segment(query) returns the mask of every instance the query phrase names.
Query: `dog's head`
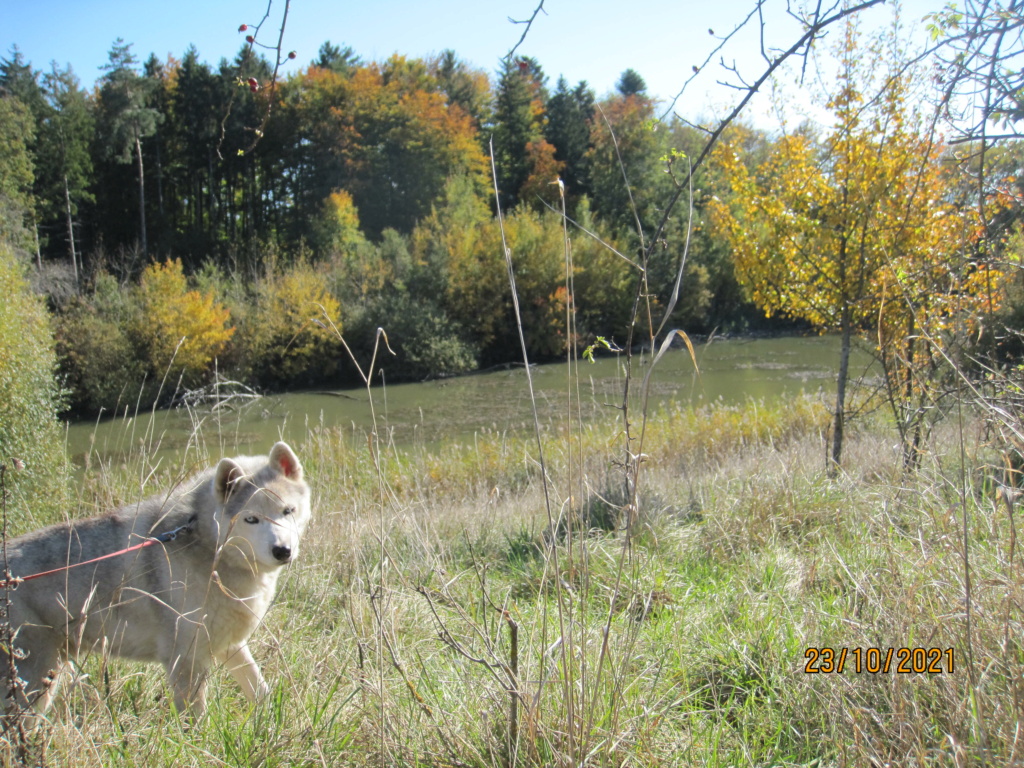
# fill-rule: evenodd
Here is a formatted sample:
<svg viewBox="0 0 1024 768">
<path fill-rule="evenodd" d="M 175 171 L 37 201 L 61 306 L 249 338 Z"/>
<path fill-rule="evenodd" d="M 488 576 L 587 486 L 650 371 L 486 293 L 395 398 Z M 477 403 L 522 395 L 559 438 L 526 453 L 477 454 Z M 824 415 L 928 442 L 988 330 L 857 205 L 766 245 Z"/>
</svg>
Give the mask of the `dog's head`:
<svg viewBox="0 0 1024 768">
<path fill-rule="evenodd" d="M 214 493 L 220 505 L 217 522 L 219 543 L 225 556 L 231 557 L 240 554 L 259 570 L 272 570 L 296 559 L 301 538 L 311 517 L 310 490 L 304 479 L 303 467 L 292 450 L 285 442 L 277 442 L 271 450 L 268 459 L 223 458 L 217 466 L 213 481 Z"/>
</svg>

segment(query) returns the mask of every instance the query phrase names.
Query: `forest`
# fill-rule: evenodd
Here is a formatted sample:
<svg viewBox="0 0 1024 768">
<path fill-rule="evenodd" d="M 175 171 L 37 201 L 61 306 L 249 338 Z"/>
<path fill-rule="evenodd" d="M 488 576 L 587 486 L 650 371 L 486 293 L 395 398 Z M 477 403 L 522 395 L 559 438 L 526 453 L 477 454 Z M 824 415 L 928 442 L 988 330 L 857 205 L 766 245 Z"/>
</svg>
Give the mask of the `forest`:
<svg viewBox="0 0 1024 768">
<path fill-rule="evenodd" d="M 680 260 L 686 260 L 685 283 L 669 325 L 696 334 L 806 330 L 860 333 L 878 325 L 879 307 L 899 304 L 883 273 L 913 275 L 912 290 L 936 298 L 928 316 L 944 319 L 953 297 L 967 298 L 958 311 L 979 329 L 981 316 L 1013 311 L 996 279 L 1019 214 L 1018 150 L 1012 142 L 988 158 L 985 195 L 991 202 L 987 221 L 977 220 L 970 147 L 945 145 L 926 124 L 923 69 L 909 66 L 887 80 L 881 100 L 864 97 L 910 56 L 893 32 L 868 40 L 851 24 L 831 54 L 844 70 L 836 93 L 816 95 L 834 125 L 799 124 L 769 131 L 734 122 L 683 190 L 689 164 L 705 144 L 708 129 L 663 112 L 637 71 L 623 72 L 614 92 L 599 98 L 586 82 L 550 81 L 540 62 L 525 56 L 506 59 L 495 74 L 472 68 L 450 50 L 426 61 L 395 55 L 384 61 L 363 61 L 353 49 L 324 42 L 315 60 L 285 77 L 251 45 L 213 67 L 191 47 L 179 58 L 139 60 L 129 43 L 115 41 L 101 77 L 89 87 L 69 69 L 36 70 L 15 47 L 0 63 L 0 184 L 5 238 L 32 268 L 30 280 L 53 316 L 65 409 L 80 415 L 107 412 L 128 401 L 148 405 L 176 388 L 207 384 L 217 372 L 268 391 L 357 382 L 334 329 L 357 355 L 370 354 L 381 327 L 391 350 L 381 361 L 388 381 L 454 375 L 518 360 L 501 237 L 514 255 L 527 345 L 539 361 L 563 355 L 572 344 L 623 344 L 633 315 L 637 253 L 649 252 L 642 278 L 654 307 L 669 307 Z M 819 253 L 856 240 L 858 231 L 888 234 L 861 245 L 860 287 L 822 280 Z M 573 252 L 572 296 L 564 286 L 563 245 L 569 239 Z M 571 340 L 561 326 L 568 303 L 576 312 Z M 825 201 L 838 194 L 847 202 L 828 213 Z M 666 201 L 686 191 L 689 205 L 666 206 Z M 1000 251 L 964 248 L 983 239 Z M 905 359 L 908 351 L 892 348 L 889 359 Z M 898 327 L 905 313 L 883 313 Z M 904 263 L 893 269 L 893 246 Z M 657 248 L 643 241 L 656 231 Z"/>
</svg>

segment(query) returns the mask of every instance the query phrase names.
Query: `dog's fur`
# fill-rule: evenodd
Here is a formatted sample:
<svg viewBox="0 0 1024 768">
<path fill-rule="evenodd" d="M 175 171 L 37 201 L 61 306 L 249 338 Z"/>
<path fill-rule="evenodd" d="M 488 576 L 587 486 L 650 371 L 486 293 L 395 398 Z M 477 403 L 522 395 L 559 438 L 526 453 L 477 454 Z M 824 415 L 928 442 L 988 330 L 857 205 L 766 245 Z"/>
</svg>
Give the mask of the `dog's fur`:
<svg viewBox="0 0 1024 768">
<path fill-rule="evenodd" d="M 93 650 L 137 660 L 161 662 L 167 670 L 177 708 L 201 717 L 206 708 L 206 679 L 214 664 L 225 664 L 250 702 L 270 691 L 246 643 L 270 606 L 283 565 L 295 559 L 301 537 L 310 518 L 310 490 L 303 478 L 303 467 L 289 446 L 279 441 L 267 457 L 226 458 L 179 489 L 123 508 L 110 515 L 57 525 L 7 542 L 9 570 L 15 579 L 59 568 L 55 573 L 21 583 L 11 593 L 11 617 L 18 677 L 23 681 L 15 702 L 8 698 L 8 706 L 32 706 L 41 713 L 52 703 L 62 667 L 68 659 Z M 185 525 L 178 538 L 75 568 L 69 566 L 118 551 Z M 4 696 L 11 690 L 8 659 L 0 653 L 0 682 Z"/>
</svg>

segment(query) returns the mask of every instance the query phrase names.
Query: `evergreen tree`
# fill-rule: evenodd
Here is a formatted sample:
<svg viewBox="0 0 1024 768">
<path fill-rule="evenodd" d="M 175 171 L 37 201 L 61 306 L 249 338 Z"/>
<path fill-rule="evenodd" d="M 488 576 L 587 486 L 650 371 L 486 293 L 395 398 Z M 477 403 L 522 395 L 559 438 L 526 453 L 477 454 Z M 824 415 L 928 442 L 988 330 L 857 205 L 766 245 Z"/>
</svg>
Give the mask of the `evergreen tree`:
<svg viewBox="0 0 1024 768">
<path fill-rule="evenodd" d="M 290 81 L 279 81 L 274 95 L 275 103 L 259 141 L 253 151 L 242 154 L 238 151 L 251 145 L 255 131 L 266 113 L 269 89 L 260 89 L 254 92 L 235 83 L 253 78 L 260 83 L 269 83 L 274 69 L 263 55 L 251 55 L 244 45 L 231 63 L 222 58 L 219 68 L 220 80 L 224 89 L 221 107 L 222 138 L 218 138 L 217 155 L 221 158 L 231 181 L 233 192 L 227 196 L 231 211 L 227 220 L 228 235 L 231 241 L 253 241 L 295 236 L 293 242 L 301 236 L 301 230 L 289 230 L 288 225 L 299 217 L 300 200 L 292 197 L 292 188 L 306 181 L 295 176 L 305 170 L 297 161 L 298 129 L 294 112 L 287 109 L 285 96 Z"/>
<path fill-rule="evenodd" d="M 490 82 L 485 72 L 471 69 L 464 61 L 459 59 L 453 50 L 447 49 L 430 64 L 430 70 L 450 104 L 458 106 L 471 117 L 477 130 L 490 121 L 492 111 Z"/>
<path fill-rule="evenodd" d="M 190 45 L 178 69 L 175 88 L 171 97 L 174 144 L 180 167 L 179 182 L 184 193 L 182 227 L 188 235 L 189 249 L 208 253 L 209 244 L 216 239 L 221 212 L 217 210 L 224 163 L 217 159 L 217 145 L 220 139 L 221 123 L 228 98 L 221 81 L 206 64 L 200 62 L 195 47 Z"/>
<path fill-rule="evenodd" d="M 145 104 L 161 116 L 154 133 L 143 145 L 144 167 L 150 170 L 151 181 L 148 187 L 156 192 L 155 206 L 151 194 L 147 199 L 147 218 L 150 243 L 154 240 L 153 234 L 156 229 L 156 246 L 161 250 L 168 250 L 172 244 L 169 238 L 173 230 L 166 188 L 173 174 L 176 158 L 171 121 L 172 112 L 171 105 L 175 76 L 180 65 L 172 57 L 163 62 L 151 53 L 143 66 L 143 75 L 149 86 Z"/>
<path fill-rule="evenodd" d="M 555 149 L 555 158 L 565 164 L 561 175 L 570 199 L 576 199 L 585 194 L 591 194 L 586 156 L 590 139 L 590 124 L 594 111 L 595 97 L 585 80 L 581 81 L 574 89 L 570 89 L 565 77 L 560 77 L 555 91 L 547 103 L 547 123 L 545 127 L 545 136 Z"/>
<path fill-rule="evenodd" d="M 317 59 L 311 62 L 311 66 L 332 71 L 343 76 L 347 76 L 362 63 L 359 57 L 350 46 L 341 47 L 334 45 L 328 40 L 323 43 L 319 49 Z"/>
<path fill-rule="evenodd" d="M 30 64 L 26 63 L 23 55 L 16 45 L 11 49 L 11 58 L 0 60 L 0 94 L 15 97 L 27 108 L 37 124 L 46 110 L 46 105 L 39 79 L 39 72 L 32 69 Z"/>
<path fill-rule="evenodd" d="M 624 97 L 641 95 L 645 95 L 646 91 L 646 84 L 643 78 L 633 69 L 629 68 L 624 71 L 616 85 L 616 90 Z"/>
<path fill-rule="evenodd" d="M 142 140 L 154 134 L 162 117 L 160 113 L 146 104 L 153 81 L 139 75 L 135 68 L 137 60 L 131 50 L 131 46 L 118 37 L 109 53 L 109 63 L 102 68 L 105 72 L 100 91 L 100 113 L 106 154 L 120 164 L 136 163 L 138 191 L 139 240 L 143 254 L 148 252 L 146 225 L 145 180 Z"/>
<path fill-rule="evenodd" d="M 531 175 L 532 165 L 528 147 L 543 138 L 544 104 L 546 100 L 545 78 L 539 64 L 534 59 L 525 58 L 514 61 L 504 60 L 500 74 L 495 104 L 495 124 L 493 132 L 494 151 L 502 208 L 510 208 L 520 201 L 522 188 Z"/>
<path fill-rule="evenodd" d="M 23 228 L 27 211 L 31 208 L 34 171 L 29 146 L 34 137 L 34 125 L 28 109 L 15 96 L 0 96 L 0 239 L 9 241 L 20 248 L 28 247 L 30 240 Z"/>
<path fill-rule="evenodd" d="M 66 242 L 67 254 L 74 273 L 76 288 L 80 282 L 80 248 L 76 246 L 75 220 L 82 205 L 90 203 L 95 199 L 89 189 L 94 168 L 88 147 L 95 127 L 87 98 L 70 66 L 60 71 L 54 62 L 50 72 L 43 76 L 48 111 L 40 127 L 38 176 L 39 204 L 44 224 L 52 226 L 55 232 L 62 231 Z"/>
<path fill-rule="evenodd" d="M 46 106 L 39 80 L 39 72 L 31 68 L 16 45 L 11 49 L 11 58 L 0 61 L 0 96 L 5 95 L 14 99 L 26 108 L 31 129 L 20 137 L 12 140 L 23 142 L 29 157 L 29 161 L 34 167 L 37 161 L 37 152 L 38 128 L 46 111 Z M 31 229 L 37 261 L 40 257 L 40 242 L 38 218 L 35 208 L 34 199 L 27 199 L 18 202 L 18 208 L 25 212 L 26 220 Z M 38 189 L 33 186 L 30 193 L 38 193 Z"/>
</svg>

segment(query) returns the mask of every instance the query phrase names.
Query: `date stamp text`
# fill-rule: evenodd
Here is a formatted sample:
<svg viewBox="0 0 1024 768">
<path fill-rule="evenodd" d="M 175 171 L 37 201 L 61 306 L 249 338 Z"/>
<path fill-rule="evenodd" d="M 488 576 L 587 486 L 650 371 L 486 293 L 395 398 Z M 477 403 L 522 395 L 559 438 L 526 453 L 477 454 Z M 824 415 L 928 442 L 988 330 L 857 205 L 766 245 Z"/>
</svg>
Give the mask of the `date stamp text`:
<svg viewBox="0 0 1024 768">
<path fill-rule="evenodd" d="M 926 648 L 919 647 L 883 648 L 845 648 L 811 647 L 806 649 L 804 672 L 810 674 L 841 674 L 847 670 L 857 673 L 886 674 L 893 672 L 900 674 L 954 674 L 954 649 Z"/>
</svg>

